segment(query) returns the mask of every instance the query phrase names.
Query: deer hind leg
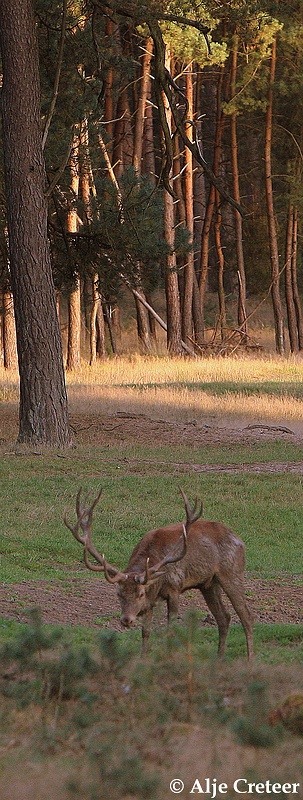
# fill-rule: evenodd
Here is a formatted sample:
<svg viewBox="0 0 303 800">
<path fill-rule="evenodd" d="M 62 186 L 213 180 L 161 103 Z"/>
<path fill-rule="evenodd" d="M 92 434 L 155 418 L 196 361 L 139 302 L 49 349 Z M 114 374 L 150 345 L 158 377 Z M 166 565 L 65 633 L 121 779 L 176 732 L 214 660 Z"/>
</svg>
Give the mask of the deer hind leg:
<svg viewBox="0 0 303 800">
<path fill-rule="evenodd" d="M 218 654 L 221 658 L 224 655 L 226 642 L 230 621 L 230 615 L 227 611 L 222 600 L 222 593 L 220 585 L 214 580 L 210 586 L 206 588 L 206 587 L 200 584 L 199 588 L 209 609 L 215 618 L 218 626 L 219 635 Z"/>
<path fill-rule="evenodd" d="M 228 577 L 222 579 L 220 574 L 220 583 L 233 606 L 240 620 L 244 630 L 246 638 L 248 660 L 253 659 L 253 615 L 247 604 L 245 596 L 245 590 L 243 581 L 238 580 L 236 585 L 232 582 L 228 580 Z"/>
</svg>

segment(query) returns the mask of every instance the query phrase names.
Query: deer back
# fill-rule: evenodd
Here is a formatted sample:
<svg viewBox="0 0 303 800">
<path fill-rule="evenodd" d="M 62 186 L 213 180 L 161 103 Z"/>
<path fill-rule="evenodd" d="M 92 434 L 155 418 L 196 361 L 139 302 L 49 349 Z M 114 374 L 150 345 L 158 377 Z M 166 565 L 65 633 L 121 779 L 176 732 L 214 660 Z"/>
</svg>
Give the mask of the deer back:
<svg viewBox="0 0 303 800">
<path fill-rule="evenodd" d="M 201 583 L 209 580 L 220 571 L 235 567 L 242 570 L 244 566 L 244 545 L 241 539 L 222 523 L 199 519 L 191 525 L 187 540 L 187 549 L 183 558 L 175 564 L 168 565 L 160 582 L 177 577 L 186 584 Z M 150 531 L 144 535 L 135 547 L 130 558 L 125 572 L 132 574 L 142 571 L 148 558 L 151 567 L 158 562 L 176 546 L 182 535 L 182 523 L 178 523 Z"/>
</svg>

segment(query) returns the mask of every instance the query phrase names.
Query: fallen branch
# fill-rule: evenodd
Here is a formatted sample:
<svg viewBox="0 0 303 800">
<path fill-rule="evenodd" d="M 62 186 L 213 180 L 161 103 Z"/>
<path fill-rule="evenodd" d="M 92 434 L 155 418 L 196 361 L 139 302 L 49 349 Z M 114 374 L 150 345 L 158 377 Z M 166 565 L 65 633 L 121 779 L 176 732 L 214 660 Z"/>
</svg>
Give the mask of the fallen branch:
<svg viewBox="0 0 303 800">
<path fill-rule="evenodd" d="M 156 320 L 161 327 L 167 332 L 167 325 L 161 317 L 157 313 L 153 308 L 140 294 L 136 289 L 134 289 L 124 276 L 120 275 L 123 281 L 128 287 L 136 298 L 140 301 Z M 190 355 L 196 358 L 196 353 L 181 339 L 181 345 L 184 351 Z"/>
<path fill-rule="evenodd" d="M 243 430 L 264 429 L 264 430 L 277 431 L 286 433 L 294 435 L 294 431 L 286 427 L 282 426 L 272 426 L 265 424 L 248 424 Z"/>
</svg>

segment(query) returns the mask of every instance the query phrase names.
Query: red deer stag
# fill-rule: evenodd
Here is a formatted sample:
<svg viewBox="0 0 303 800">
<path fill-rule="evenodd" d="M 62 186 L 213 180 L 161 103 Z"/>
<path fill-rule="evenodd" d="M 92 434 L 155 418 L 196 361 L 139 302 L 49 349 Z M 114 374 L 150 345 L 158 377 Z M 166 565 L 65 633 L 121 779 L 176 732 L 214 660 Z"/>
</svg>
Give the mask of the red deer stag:
<svg viewBox="0 0 303 800">
<path fill-rule="evenodd" d="M 87 501 L 81 501 L 81 488 L 78 492 L 76 502 L 77 523 L 71 526 L 64 514 L 64 523 L 84 548 L 84 562 L 89 569 L 103 572 L 107 581 L 117 584 L 117 592 L 122 611 L 121 622 L 127 628 L 133 627 L 138 616 L 142 618 L 143 651 L 147 647 L 154 607 L 159 599 L 166 600 L 169 622 L 178 612 L 179 595 L 188 589 L 196 588 L 200 590 L 218 625 L 219 635 L 218 654 L 223 657 L 230 620 L 230 616 L 222 602 L 222 588 L 229 598 L 244 628 L 247 645 L 248 659 L 253 657 L 253 617 L 246 603 L 244 587 L 245 547 L 241 539 L 223 524 L 200 519 L 203 507 L 197 509 L 197 499 L 192 509 L 185 494 L 181 488 L 186 512 L 186 522 L 174 524 L 147 532 L 134 548 L 124 573 L 109 564 L 93 545 L 91 535 L 93 512 L 102 493 L 102 487 L 90 506 Z M 91 563 L 90 556 L 98 563 Z"/>
</svg>

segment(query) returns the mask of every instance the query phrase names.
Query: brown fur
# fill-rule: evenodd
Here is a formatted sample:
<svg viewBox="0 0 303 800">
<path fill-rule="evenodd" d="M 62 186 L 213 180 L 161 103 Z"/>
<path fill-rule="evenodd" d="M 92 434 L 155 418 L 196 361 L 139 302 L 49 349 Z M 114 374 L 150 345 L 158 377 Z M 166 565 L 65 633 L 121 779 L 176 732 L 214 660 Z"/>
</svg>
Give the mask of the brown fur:
<svg viewBox="0 0 303 800">
<path fill-rule="evenodd" d="M 208 606 L 217 621 L 219 632 L 219 654 L 223 656 L 230 618 L 222 600 L 222 588 L 229 598 L 244 628 L 247 644 L 248 658 L 252 657 L 253 650 L 252 631 L 252 616 L 245 598 L 244 582 L 245 546 L 241 539 L 222 523 L 199 520 L 191 524 L 187 540 L 187 548 L 185 556 L 175 564 L 167 565 L 165 573 L 154 582 L 142 586 L 136 581 L 144 571 L 147 557 L 151 567 L 174 548 L 182 535 L 182 523 L 177 524 L 154 530 L 145 534 L 132 552 L 126 570 L 127 578 L 119 581 L 118 595 L 122 611 L 121 622 L 127 627 L 131 627 L 138 616 L 142 617 L 143 643 L 145 647 L 149 637 L 152 612 L 155 605 L 159 599 L 166 599 L 169 620 L 177 614 L 179 594 L 191 588 L 197 588 L 201 591 Z"/>
</svg>

